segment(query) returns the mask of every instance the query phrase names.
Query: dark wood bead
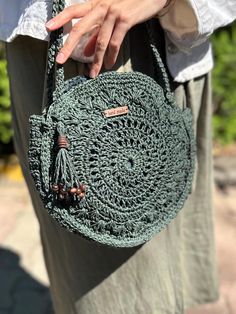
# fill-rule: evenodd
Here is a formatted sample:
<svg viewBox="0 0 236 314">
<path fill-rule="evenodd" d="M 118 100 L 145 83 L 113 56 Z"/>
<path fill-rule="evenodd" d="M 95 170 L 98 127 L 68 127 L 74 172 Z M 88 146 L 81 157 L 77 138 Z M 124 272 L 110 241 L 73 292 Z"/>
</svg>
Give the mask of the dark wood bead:
<svg viewBox="0 0 236 314">
<path fill-rule="evenodd" d="M 82 192 L 85 192 L 86 188 L 84 184 L 80 184 L 80 186 L 79 187 Z"/>
<path fill-rule="evenodd" d="M 67 194 L 68 196 L 68 191 L 64 188 L 60 190 L 60 192 L 61 194 L 66 196 Z"/>
<path fill-rule="evenodd" d="M 65 196 L 63 194 L 59 194 L 59 198 L 60 200 L 64 200 Z"/>
<path fill-rule="evenodd" d="M 56 192 L 59 190 L 59 186 L 55 184 L 52 185 L 52 189 L 55 193 Z"/>
</svg>

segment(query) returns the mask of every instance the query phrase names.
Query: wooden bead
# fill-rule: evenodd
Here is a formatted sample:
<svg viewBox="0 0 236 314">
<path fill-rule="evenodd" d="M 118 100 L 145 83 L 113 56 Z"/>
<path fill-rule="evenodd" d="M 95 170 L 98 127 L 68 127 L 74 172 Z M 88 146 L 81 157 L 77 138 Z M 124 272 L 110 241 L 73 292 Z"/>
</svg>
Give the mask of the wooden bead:
<svg viewBox="0 0 236 314">
<path fill-rule="evenodd" d="M 68 195 L 68 191 L 64 188 L 63 189 L 62 188 L 60 192 L 62 195 L 66 195 L 64 196 Z"/>
<path fill-rule="evenodd" d="M 86 188 L 85 185 L 81 184 L 80 185 L 79 187 L 82 192 L 85 192 Z"/>
<path fill-rule="evenodd" d="M 65 196 L 63 194 L 59 194 L 59 198 L 60 200 L 64 200 Z"/>
<path fill-rule="evenodd" d="M 85 193 L 83 192 L 79 194 L 80 199 L 83 199 L 85 197 Z"/>
<path fill-rule="evenodd" d="M 71 188 L 70 191 L 71 194 L 76 194 L 77 190 L 77 188 L 73 187 L 75 188 Z"/>
<path fill-rule="evenodd" d="M 52 185 L 52 189 L 55 193 L 56 192 L 59 190 L 59 186 L 55 184 Z"/>
<path fill-rule="evenodd" d="M 82 193 L 81 189 L 79 188 L 76 189 L 76 194 L 79 195 Z"/>
<path fill-rule="evenodd" d="M 68 142 L 66 137 L 62 135 L 60 135 L 57 140 L 58 147 L 61 148 L 68 148 Z"/>
</svg>

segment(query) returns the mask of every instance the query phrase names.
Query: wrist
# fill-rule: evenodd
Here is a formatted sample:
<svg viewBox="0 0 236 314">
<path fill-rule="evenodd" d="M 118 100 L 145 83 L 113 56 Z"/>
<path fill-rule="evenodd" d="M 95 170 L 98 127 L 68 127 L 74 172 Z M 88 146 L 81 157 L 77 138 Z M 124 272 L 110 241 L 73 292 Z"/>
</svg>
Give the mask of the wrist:
<svg viewBox="0 0 236 314">
<path fill-rule="evenodd" d="M 175 2 L 175 0 L 167 0 L 165 5 L 164 6 L 154 17 L 159 18 L 163 16 L 168 13 L 168 12 L 174 4 Z"/>
</svg>

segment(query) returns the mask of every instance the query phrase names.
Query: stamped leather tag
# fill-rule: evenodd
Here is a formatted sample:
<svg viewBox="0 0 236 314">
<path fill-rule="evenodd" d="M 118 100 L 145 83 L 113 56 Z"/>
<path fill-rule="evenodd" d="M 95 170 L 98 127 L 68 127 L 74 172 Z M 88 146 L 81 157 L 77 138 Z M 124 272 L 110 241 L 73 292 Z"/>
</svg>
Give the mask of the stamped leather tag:
<svg viewBox="0 0 236 314">
<path fill-rule="evenodd" d="M 116 116 L 123 115 L 128 113 L 128 106 L 120 106 L 122 107 L 118 107 L 104 110 L 103 112 L 105 117 L 111 117 Z"/>
</svg>

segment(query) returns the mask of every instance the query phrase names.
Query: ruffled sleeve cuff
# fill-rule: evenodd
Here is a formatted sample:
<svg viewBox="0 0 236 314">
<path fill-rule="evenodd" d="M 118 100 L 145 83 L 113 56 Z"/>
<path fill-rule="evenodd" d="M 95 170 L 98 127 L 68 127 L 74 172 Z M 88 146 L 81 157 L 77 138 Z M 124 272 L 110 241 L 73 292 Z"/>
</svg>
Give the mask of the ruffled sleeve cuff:
<svg viewBox="0 0 236 314">
<path fill-rule="evenodd" d="M 168 12 L 164 16 L 160 18 L 160 22 L 170 40 L 175 44 L 178 49 L 187 53 L 189 51 L 194 47 L 199 45 L 205 41 L 212 34 L 214 30 L 230 23 L 236 18 L 236 6 L 234 0 L 223 1 L 221 0 L 176 0 Z"/>
</svg>

